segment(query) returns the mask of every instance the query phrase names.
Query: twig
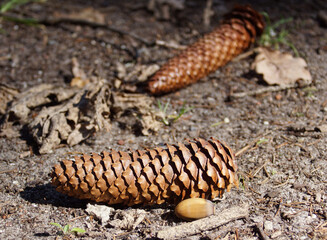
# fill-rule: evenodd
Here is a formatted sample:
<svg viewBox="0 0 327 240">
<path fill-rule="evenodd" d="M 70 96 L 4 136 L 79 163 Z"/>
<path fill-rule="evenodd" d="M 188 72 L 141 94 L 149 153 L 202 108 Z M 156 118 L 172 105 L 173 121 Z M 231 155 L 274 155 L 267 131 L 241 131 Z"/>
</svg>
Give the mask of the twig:
<svg viewBox="0 0 327 240">
<path fill-rule="evenodd" d="M 236 158 L 237 157 L 240 156 L 240 155 L 248 150 L 253 144 L 252 143 L 244 147 L 235 153 Z"/>
<path fill-rule="evenodd" d="M 288 89 L 294 88 L 297 86 L 268 86 L 270 87 L 266 87 L 258 89 L 251 91 L 236 93 L 230 95 L 231 98 L 240 98 L 248 96 L 252 96 L 257 95 L 268 92 L 274 92 L 283 90 Z"/>
<path fill-rule="evenodd" d="M 249 189 L 258 195 L 262 195 L 256 191 L 251 187 L 249 187 Z"/>
<path fill-rule="evenodd" d="M 283 201 L 282 197 L 279 202 L 278 208 L 274 216 L 275 217 L 280 211 L 281 206 Z"/>
<path fill-rule="evenodd" d="M 186 49 L 186 46 L 178 44 L 178 43 L 167 42 L 162 40 L 156 40 L 155 43 L 156 45 L 161 46 L 168 48 L 176 49 L 178 50 L 182 50 Z"/>
<path fill-rule="evenodd" d="M 281 187 L 287 184 L 289 180 L 289 176 L 285 182 L 278 185 L 272 187 L 273 189 Z"/>
<path fill-rule="evenodd" d="M 186 223 L 176 226 L 170 228 L 166 228 L 157 232 L 157 237 L 164 239 L 178 239 L 203 232 L 212 229 L 216 228 L 222 225 L 237 219 L 244 218 L 248 216 L 249 212 L 249 207 L 246 203 L 245 205 L 238 206 L 227 209 L 221 212 L 217 215 L 215 215 L 188 223 Z"/>
<path fill-rule="evenodd" d="M 253 54 L 253 53 L 257 51 L 258 48 L 253 48 L 255 49 L 252 49 L 237 56 L 230 61 L 233 62 L 237 62 L 243 59 L 248 57 Z"/>
<path fill-rule="evenodd" d="M 14 169 L 9 169 L 1 171 L 0 170 L 0 174 L 7 173 L 9 173 L 17 170 L 17 168 L 12 168 Z"/>
<path fill-rule="evenodd" d="M 264 168 L 267 163 L 267 160 L 265 163 L 260 166 L 255 170 L 253 174 L 251 174 L 253 178 L 262 168 Z"/>
<path fill-rule="evenodd" d="M 211 0 L 207 0 L 205 9 L 204 10 L 203 15 L 203 19 L 204 25 L 205 27 L 209 27 L 210 26 L 210 22 L 212 15 L 213 17 L 214 11 L 212 9 L 212 7 L 213 1 Z"/>
<path fill-rule="evenodd" d="M 257 231 L 259 235 L 259 238 L 262 240 L 269 240 L 269 239 L 263 230 L 260 224 L 258 222 L 255 226 L 255 228 Z"/>
</svg>

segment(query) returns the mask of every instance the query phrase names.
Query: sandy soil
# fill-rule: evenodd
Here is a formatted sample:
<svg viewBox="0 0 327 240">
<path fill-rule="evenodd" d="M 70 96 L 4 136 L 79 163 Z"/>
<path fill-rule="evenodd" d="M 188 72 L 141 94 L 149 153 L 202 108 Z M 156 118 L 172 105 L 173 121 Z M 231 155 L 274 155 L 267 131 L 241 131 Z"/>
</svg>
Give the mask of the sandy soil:
<svg viewBox="0 0 327 240">
<path fill-rule="evenodd" d="M 226 194 L 224 200 L 216 203 L 216 212 L 245 203 L 250 204 L 250 216 L 184 239 L 327 239 L 327 152 L 326 130 L 319 130 L 319 126 L 326 124 L 327 100 L 327 29 L 317 16 L 319 11 L 327 11 L 327 4 L 323 1 L 250 1 L 256 10 L 268 12 L 273 22 L 286 17 L 293 17 L 293 21 L 285 25 L 290 34 L 289 38 L 306 61 L 314 81 L 309 87 L 289 89 L 277 92 L 271 92 L 232 100 L 228 98 L 231 92 L 245 92 L 267 86 L 250 72 L 251 57 L 230 63 L 196 84 L 179 91 L 157 98 L 162 102 L 170 101 L 169 114 L 176 114 L 184 103 L 193 108 L 170 126 L 162 126 L 158 133 L 148 136 L 137 135 L 129 128 L 122 128 L 118 120 L 113 121 L 111 132 L 99 132 L 82 143 L 73 147 L 63 146 L 48 154 L 38 155 L 34 144 L 20 125 L 13 126 L 13 130 L 20 132 L 20 136 L 0 137 L 0 239 L 56 239 L 58 230 L 49 222 L 55 222 L 85 229 L 86 233 L 79 235 L 76 239 L 154 239 L 156 231 L 185 223 L 174 216 L 172 206 L 158 206 L 140 209 L 146 213 L 146 219 L 132 229 L 100 223 L 85 211 L 87 202 L 60 195 L 50 184 L 49 174 L 53 165 L 67 157 L 67 153 L 94 152 L 111 149 L 125 150 L 156 146 L 163 143 L 176 143 L 186 138 L 200 137 L 207 138 L 214 136 L 226 142 L 236 151 L 248 146 L 247 150 L 237 158 L 241 187 Z M 91 72 L 112 82 L 117 75 L 117 62 L 127 65 L 162 63 L 178 51 L 157 45 L 146 45 L 144 41 L 152 43 L 157 39 L 176 42 L 183 45 L 191 42 L 217 24 L 220 17 L 234 5 L 235 1 L 215 1 L 212 8 L 215 13 L 208 29 L 204 29 L 202 17 L 205 1 L 186 1 L 184 9 L 176 12 L 166 21 L 155 18 L 153 12 L 146 10 L 147 1 L 108 1 L 78 1 L 72 0 L 29 4 L 16 9 L 12 13 L 38 18 L 76 11 L 88 7 L 102 11 L 112 26 L 140 37 L 143 41 L 105 29 L 77 24 L 64 23 L 52 26 L 30 26 L 2 20 L 0 39 L 0 79 L 2 83 L 22 91 L 41 83 L 52 83 L 68 87 L 72 77 L 71 60 L 75 56 L 86 73 Z M 134 212 L 135 208 L 122 209 L 128 214 Z M 282 46 L 282 50 L 292 52 L 288 46 Z M 112 214 L 112 220 L 120 217 L 116 214 Z M 72 234 L 65 238 L 75 238 Z M 237 1 L 244 4 L 249 1 Z M 121 207 L 113 211 L 120 212 Z"/>
</svg>

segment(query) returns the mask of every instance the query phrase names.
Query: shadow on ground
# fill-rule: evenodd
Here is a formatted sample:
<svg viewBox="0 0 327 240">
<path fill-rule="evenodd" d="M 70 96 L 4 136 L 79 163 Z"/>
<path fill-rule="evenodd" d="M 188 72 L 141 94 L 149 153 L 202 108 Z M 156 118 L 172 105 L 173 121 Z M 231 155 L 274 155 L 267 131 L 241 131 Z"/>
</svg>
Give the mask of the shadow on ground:
<svg viewBox="0 0 327 240">
<path fill-rule="evenodd" d="M 50 183 L 42 185 L 38 185 L 34 187 L 27 187 L 20 193 L 21 197 L 27 201 L 32 203 L 43 204 L 50 204 L 54 206 L 60 207 L 79 208 L 86 208 L 86 201 L 70 197 L 60 193 L 56 191 L 54 187 L 50 184 L 48 184 Z"/>
</svg>

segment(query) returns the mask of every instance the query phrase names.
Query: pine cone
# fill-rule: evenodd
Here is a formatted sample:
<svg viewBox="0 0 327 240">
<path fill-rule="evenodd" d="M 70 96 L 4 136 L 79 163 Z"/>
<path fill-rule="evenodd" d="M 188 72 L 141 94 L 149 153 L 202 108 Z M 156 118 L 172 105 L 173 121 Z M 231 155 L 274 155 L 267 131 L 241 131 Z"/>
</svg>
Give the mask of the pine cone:
<svg viewBox="0 0 327 240">
<path fill-rule="evenodd" d="M 148 90 L 153 94 L 157 95 L 174 91 L 184 87 L 195 82 L 224 65 L 236 56 L 245 50 L 255 41 L 255 37 L 261 35 L 264 27 L 263 17 L 249 6 L 236 6 L 229 14 L 225 15 L 224 19 L 218 27 L 212 32 L 205 35 L 196 42 L 191 45 L 179 54 L 171 59 L 158 70 L 155 74 L 148 82 Z"/>
<path fill-rule="evenodd" d="M 158 147 L 154 149 L 139 150 L 127 153 L 119 151 L 103 152 L 99 155 L 95 153 L 89 155 L 85 154 L 72 160 L 64 160 L 55 166 L 52 173 L 52 184 L 56 186 L 58 191 L 73 197 L 111 204 L 120 203 L 124 205 L 149 204 L 176 203 L 184 199 L 198 197 L 212 199 L 222 195 L 226 188 L 228 192 L 232 186 L 238 186 L 238 181 L 236 173 L 237 167 L 232 150 L 223 143 L 213 138 L 207 141 L 200 138 L 193 141 L 187 141 L 187 144 L 167 145 L 166 149 Z"/>
</svg>

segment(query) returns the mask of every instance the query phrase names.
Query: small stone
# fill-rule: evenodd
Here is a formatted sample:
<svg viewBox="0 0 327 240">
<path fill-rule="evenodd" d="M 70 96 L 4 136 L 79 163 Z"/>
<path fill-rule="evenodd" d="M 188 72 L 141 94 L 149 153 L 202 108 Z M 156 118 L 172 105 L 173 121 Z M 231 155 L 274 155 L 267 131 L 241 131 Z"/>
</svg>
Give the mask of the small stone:
<svg viewBox="0 0 327 240">
<path fill-rule="evenodd" d="M 280 192 L 276 190 L 271 190 L 273 191 L 269 191 L 267 194 L 268 197 L 273 198 L 279 196 Z"/>
<path fill-rule="evenodd" d="M 125 143 L 125 141 L 123 140 L 118 140 L 117 144 L 120 145 L 124 145 Z"/>
<path fill-rule="evenodd" d="M 281 94 L 277 94 L 275 97 L 276 100 L 278 101 L 282 99 L 282 95 Z"/>
<path fill-rule="evenodd" d="M 278 237 L 282 235 L 282 231 L 277 231 L 273 233 L 273 235 L 272 233 L 270 237 L 273 239 Z"/>
<path fill-rule="evenodd" d="M 20 183 L 16 180 L 15 180 L 11 183 L 18 186 L 19 184 Z"/>
<path fill-rule="evenodd" d="M 323 133 L 327 132 L 327 124 L 323 124 L 321 125 L 316 127 L 315 130 L 318 131 L 322 132 Z"/>
<path fill-rule="evenodd" d="M 224 119 L 224 123 L 230 123 L 230 119 L 227 117 L 225 118 Z"/>
<path fill-rule="evenodd" d="M 322 196 L 321 192 L 317 192 L 315 198 L 315 199 L 319 204 L 321 202 L 321 198 Z"/>
<path fill-rule="evenodd" d="M 274 227 L 273 226 L 273 222 L 269 221 L 265 221 L 264 223 L 264 227 L 265 231 L 273 231 Z"/>
</svg>

